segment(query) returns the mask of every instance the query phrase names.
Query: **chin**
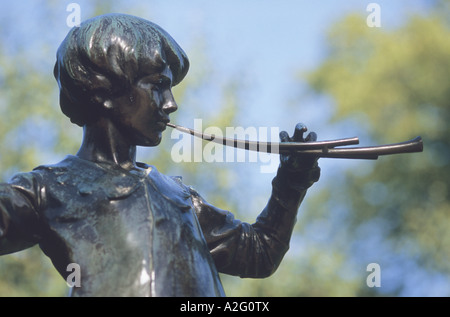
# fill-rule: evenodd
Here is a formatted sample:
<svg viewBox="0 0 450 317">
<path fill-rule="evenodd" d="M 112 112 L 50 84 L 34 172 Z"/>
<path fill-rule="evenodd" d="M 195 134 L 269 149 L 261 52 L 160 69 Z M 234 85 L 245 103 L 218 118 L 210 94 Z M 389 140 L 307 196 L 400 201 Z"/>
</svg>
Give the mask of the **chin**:
<svg viewBox="0 0 450 317">
<path fill-rule="evenodd" d="M 162 139 L 162 134 L 160 131 L 157 136 L 150 138 L 148 138 L 142 141 L 137 144 L 138 146 L 151 147 L 157 146 L 161 143 Z"/>
</svg>

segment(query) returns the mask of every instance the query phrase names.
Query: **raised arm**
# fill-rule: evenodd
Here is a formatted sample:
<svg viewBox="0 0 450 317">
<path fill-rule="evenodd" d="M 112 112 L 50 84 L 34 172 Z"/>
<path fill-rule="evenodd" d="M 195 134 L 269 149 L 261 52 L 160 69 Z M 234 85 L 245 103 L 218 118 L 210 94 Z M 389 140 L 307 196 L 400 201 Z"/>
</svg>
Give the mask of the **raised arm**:
<svg viewBox="0 0 450 317">
<path fill-rule="evenodd" d="M 281 156 L 281 163 L 276 176 L 272 182 L 272 193 L 267 205 L 258 217 L 254 224 L 245 223 L 235 219 L 232 213 L 217 208 L 207 203 L 195 190 L 191 190 L 195 209 L 206 240 L 219 271 L 223 273 L 245 277 L 259 278 L 266 277 L 275 272 L 289 247 L 290 240 L 296 220 L 297 212 L 308 188 L 319 179 L 320 169 L 317 164 L 317 158 L 297 156 Z M 302 125 L 298 125 L 292 139 L 283 131 L 280 136 L 282 141 L 314 141 L 316 138 L 313 132 L 304 140 L 303 135 L 306 129 Z"/>
</svg>

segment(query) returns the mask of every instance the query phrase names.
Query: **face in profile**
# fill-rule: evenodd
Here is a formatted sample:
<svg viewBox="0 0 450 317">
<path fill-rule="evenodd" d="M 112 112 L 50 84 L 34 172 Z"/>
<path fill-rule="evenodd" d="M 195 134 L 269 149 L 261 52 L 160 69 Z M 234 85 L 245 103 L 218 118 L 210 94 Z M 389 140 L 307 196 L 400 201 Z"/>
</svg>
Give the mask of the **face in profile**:
<svg viewBox="0 0 450 317">
<path fill-rule="evenodd" d="M 144 146 L 157 146 L 161 141 L 162 133 L 166 128 L 166 124 L 170 121 L 169 114 L 177 110 L 177 105 L 175 101 L 171 90 L 173 77 L 170 68 L 166 66 L 164 70 L 160 72 L 145 76 L 132 85 L 128 94 L 108 101 L 111 113 L 110 118 L 131 145 Z"/>
</svg>

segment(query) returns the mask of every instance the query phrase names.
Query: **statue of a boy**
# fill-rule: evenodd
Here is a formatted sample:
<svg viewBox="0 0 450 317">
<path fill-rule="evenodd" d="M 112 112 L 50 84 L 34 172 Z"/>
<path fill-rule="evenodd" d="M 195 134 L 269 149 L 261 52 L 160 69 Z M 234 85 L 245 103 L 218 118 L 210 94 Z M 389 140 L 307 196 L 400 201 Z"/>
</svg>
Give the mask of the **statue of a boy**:
<svg viewBox="0 0 450 317">
<path fill-rule="evenodd" d="M 253 225 L 236 220 L 231 213 L 208 204 L 194 189 L 183 184 L 180 179 L 160 174 L 155 167 L 135 161 L 136 146 L 158 146 L 171 113 L 178 109 L 170 89 L 183 79 L 188 70 L 189 63 L 186 55 L 169 34 L 151 22 L 130 15 L 110 14 L 88 20 L 71 30 L 59 48 L 54 73 L 59 85 L 61 109 L 73 122 L 83 127 L 84 135 L 82 144 L 77 154 L 68 156 L 58 164 L 38 167 L 31 172 L 16 174 L 9 183 L 0 184 L 0 254 L 15 252 L 38 244 L 64 278 L 69 274 L 67 268 L 70 263 L 78 264 L 81 271 L 81 287 L 72 287 L 73 296 L 224 296 L 218 272 L 247 277 L 267 277 L 275 271 L 288 248 L 298 208 L 308 188 L 319 178 L 320 171 L 316 160 L 298 156 L 283 157 L 273 184 L 273 192 L 266 206 Z M 299 125 L 294 134 L 295 141 L 303 141 L 303 131 Z M 284 131 L 281 136 L 282 141 L 292 140 Z M 315 136 L 312 132 L 308 137 L 314 141 Z"/>
</svg>

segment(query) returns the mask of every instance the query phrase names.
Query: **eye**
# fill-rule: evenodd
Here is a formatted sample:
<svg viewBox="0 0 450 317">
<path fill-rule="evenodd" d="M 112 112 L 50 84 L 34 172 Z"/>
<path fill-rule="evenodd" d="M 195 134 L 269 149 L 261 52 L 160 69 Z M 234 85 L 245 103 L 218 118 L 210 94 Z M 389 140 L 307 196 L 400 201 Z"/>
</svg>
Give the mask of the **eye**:
<svg viewBox="0 0 450 317">
<path fill-rule="evenodd" d="M 138 80 L 137 86 L 143 89 L 148 90 L 153 89 L 151 88 L 155 85 L 153 83 L 147 80 L 140 80 L 139 82 Z"/>
<path fill-rule="evenodd" d="M 140 81 L 139 80 L 138 87 L 146 91 L 153 93 L 159 93 L 160 89 L 161 91 L 162 86 L 159 82 L 151 81 Z"/>
<path fill-rule="evenodd" d="M 150 85 L 150 91 L 154 93 L 159 93 L 161 91 L 161 87 L 158 85 Z"/>
<path fill-rule="evenodd" d="M 155 86 L 166 87 L 166 86 L 170 87 L 171 85 L 171 79 L 163 75 L 159 74 L 156 74 L 152 75 L 146 76 L 140 79 L 137 83 L 141 88 L 147 89 L 151 89 L 150 85 L 151 86 Z"/>
</svg>

